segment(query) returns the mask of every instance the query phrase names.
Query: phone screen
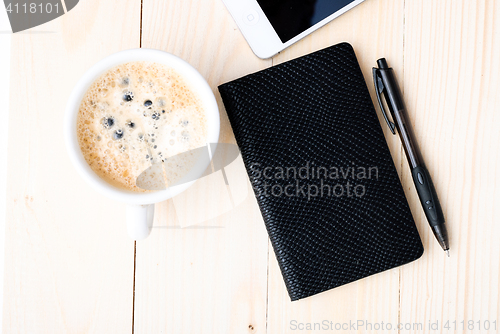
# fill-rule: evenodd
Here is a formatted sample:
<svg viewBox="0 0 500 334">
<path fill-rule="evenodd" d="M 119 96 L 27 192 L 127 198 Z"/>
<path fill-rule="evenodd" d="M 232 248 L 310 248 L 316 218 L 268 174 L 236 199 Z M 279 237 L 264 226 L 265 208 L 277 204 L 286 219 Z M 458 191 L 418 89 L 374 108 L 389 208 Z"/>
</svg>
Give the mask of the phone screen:
<svg viewBox="0 0 500 334">
<path fill-rule="evenodd" d="M 337 11 L 355 1 L 353 0 L 257 0 L 260 6 L 283 43 L 286 42 Z"/>
</svg>

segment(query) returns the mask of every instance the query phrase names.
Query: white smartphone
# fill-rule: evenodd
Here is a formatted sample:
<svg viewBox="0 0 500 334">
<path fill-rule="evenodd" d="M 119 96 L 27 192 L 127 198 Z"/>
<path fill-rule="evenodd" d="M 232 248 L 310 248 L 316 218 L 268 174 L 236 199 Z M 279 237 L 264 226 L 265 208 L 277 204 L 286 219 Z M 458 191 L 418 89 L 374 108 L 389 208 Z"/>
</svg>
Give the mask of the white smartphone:
<svg viewBox="0 0 500 334">
<path fill-rule="evenodd" d="M 287 47 L 364 1 L 365 0 L 222 0 L 231 14 L 254 53 L 260 58 L 270 58 Z"/>
</svg>

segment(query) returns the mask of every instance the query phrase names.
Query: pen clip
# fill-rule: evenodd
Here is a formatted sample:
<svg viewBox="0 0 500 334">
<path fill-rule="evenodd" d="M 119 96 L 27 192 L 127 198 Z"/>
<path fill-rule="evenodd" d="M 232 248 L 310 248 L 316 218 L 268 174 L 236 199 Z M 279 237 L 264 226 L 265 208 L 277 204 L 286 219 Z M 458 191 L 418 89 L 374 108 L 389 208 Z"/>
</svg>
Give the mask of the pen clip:
<svg viewBox="0 0 500 334">
<path fill-rule="evenodd" d="M 385 85 L 384 87 L 383 81 L 379 74 L 379 69 L 377 68 L 373 68 L 373 77 L 375 88 L 376 95 L 382 112 L 385 119 L 392 133 L 395 135 L 395 124 L 389 120 L 388 116 L 382 102 L 380 94 L 385 90 Z"/>
</svg>

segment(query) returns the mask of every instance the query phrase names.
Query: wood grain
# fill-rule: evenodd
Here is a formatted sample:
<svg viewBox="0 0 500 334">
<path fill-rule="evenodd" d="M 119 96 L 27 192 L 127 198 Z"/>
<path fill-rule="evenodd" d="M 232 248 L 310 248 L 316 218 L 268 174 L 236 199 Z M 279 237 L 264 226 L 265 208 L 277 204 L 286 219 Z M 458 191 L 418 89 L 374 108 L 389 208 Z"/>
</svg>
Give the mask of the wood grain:
<svg viewBox="0 0 500 334">
<path fill-rule="evenodd" d="M 136 295 L 135 308 L 135 333 L 263 333 L 266 329 L 266 308 L 268 239 L 260 213 L 248 182 L 246 172 L 240 160 L 228 170 L 229 180 L 232 190 L 245 189 L 245 199 L 231 211 L 224 213 L 223 207 L 227 201 L 227 188 L 221 175 L 217 175 L 209 187 L 200 186 L 158 206 L 153 231 L 148 240 L 137 243 Z M 143 0 L 143 47 L 160 49 L 174 54 L 189 62 L 205 77 L 215 93 L 221 114 L 221 133 L 219 141 L 225 143 L 234 143 L 234 137 L 216 87 L 220 84 L 271 65 L 271 60 L 263 61 L 254 56 L 231 17 L 220 0 L 167 1 L 155 0 Z M 211 218 L 216 202 L 220 202 L 220 216 L 208 220 L 203 224 L 180 229 L 179 225 L 186 225 L 184 213 L 192 211 L 191 216 Z"/>
<path fill-rule="evenodd" d="M 500 34 L 500 7 L 497 1 L 445 1 L 435 2 L 419 1 L 407 2 L 405 9 L 405 25 L 404 76 L 405 98 L 416 135 L 442 204 L 450 236 L 451 258 L 446 258 L 431 233 L 417 199 L 406 162 L 403 169 L 405 189 L 426 250 L 422 259 L 403 269 L 401 295 L 401 321 L 425 323 L 424 331 L 412 330 L 408 333 L 454 332 L 453 320 L 458 333 L 485 333 L 483 326 L 479 331 L 478 320 L 483 325 L 486 320 L 497 322 L 496 330 L 490 329 L 489 333 L 498 332 L 499 308 L 499 262 L 500 248 L 498 244 L 500 207 L 499 189 L 500 153 L 500 108 Z M 428 321 L 439 322 L 439 331 L 428 330 Z M 468 328 L 468 321 L 474 321 L 475 327 Z M 448 320 L 450 331 L 443 328 Z M 460 324 L 465 320 L 465 330 Z"/>
<path fill-rule="evenodd" d="M 72 88 L 87 69 L 102 58 L 116 51 L 139 46 L 140 1 L 108 1 L 84 0 L 68 14 L 25 33 L 14 34 L 12 38 L 8 170 L 3 323 L 3 333 L 126 333 L 131 331 L 132 320 L 134 243 L 126 235 L 123 206 L 99 195 L 78 176 L 67 155 L 62 132 L 65 105 Z"/>
<path fill-rule="evenodd" d="M 268 61 L 254 56 L 221 0 L 85 0 L 63 17 L 33 29 L 39 33 L 13 34 L 10 105 L 3 323 L 4 333 L 291 333 L 336 332 L 332 330 L 292 330 L 292 320 L 303 325 L 333 321 L 333 325 L 361 321 L 365 325 L 341 332 L 372 333 L 366 322 L 391 324 L 393 333 L 498 333 L 499 317 L 500 246 L 498 242 L 500 207 L 500 111 L 500 6 L 496 0 L 469 1 L 461 0 L 430 1 L 368 0 Z M 377 58 L 386 57 L 394 69 L 402 89 L 416 136 L 444 209 L 451 240 L 451 258 L 447 259 L 432 235 L 417 198 L 399 138 L 391 134 L 378 111 L 380 121 L 426 250 L 418 261 L 297 302 L 291 303 L 240 158 L 226 170 L 230 185 L 224 184 L 222 175 L 215 173 L 210 181 L 157 206 L 153 231 L 148 239 L 137 243 L 134 255 L 134 243 L 126 236 L 123 205 L 100 196 L 77 175 L 66 155 L 61 128 L 65 103 L 74 84 L 91 65 L 113 52 L 134 47 L 156 48 L 175 54 L 192 64 L 209 81 L 220 107 L 221 130 L 220 143 L 236 143 L 217 89 L 219 84 L 343 41 L 352 43 L 374 102 L 371 72 Z M 484 331 L 485 320 L 490 321 L 490 331 Z M 209 217 L 203 224 L 189 225 Z M 438 329 L 428 328 L 437 321 Z M 396 330 L 398 322 L 406 329 Z"/>
<path fill-rule="evenodd" d="M 300 333 L 333 332 L 337 326 L 362 321 L 357 329 L 356 333 L 369 333 L 373 329 L 368 323 L 392 322 L 397 324 L 399 307 L 399 267 L 303 300 L 291 302 L 285 288 L 279 267 L 274 254 L 270 252 L 268 307 L 269 311 L 268 325 L 269 333 L 287 333 L 301 328 L 301 324 L 305 330 L 309 324 L 313 330 L 306 330 Z M 375 102 L 371 68 L 376 65 L 376 59 L 385 56 L 398 73 L 403 71 L 403 2 L 387 1 L 366 1 L 283 52 L 272 60 L 274 65 L 320 49 L 345 41 L 350 43 L 355 51 L 369 89 Z M 401 146 L 398 138 L 391 134 L 380 113 L 378 114 L 397 169 L 401 173 Z"/>
</svg>

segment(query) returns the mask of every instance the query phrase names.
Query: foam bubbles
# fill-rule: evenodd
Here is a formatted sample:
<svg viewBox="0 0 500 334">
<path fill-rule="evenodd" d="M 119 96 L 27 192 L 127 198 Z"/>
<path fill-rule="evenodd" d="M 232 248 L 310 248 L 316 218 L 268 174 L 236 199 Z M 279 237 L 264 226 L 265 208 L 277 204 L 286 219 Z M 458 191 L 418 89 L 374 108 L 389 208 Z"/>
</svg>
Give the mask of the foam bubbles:
<svg viewBox="0 0 500 334">
<path fill-rule="evenodd" d="M 150 62 L 131 62 L 112 68 L 93 83 L 82 100 L 78 116 L 77 130 L 80 147 L 90 167 L 101 177 L 115 186 L 133 191 L 145 191 L 136 186 L 136 178 L 155 163 L 168 160 L 168 158 L 205 145 L 207 134 L 207 124 L 204 111 L 197 97 L 174 70 L 163 65 Z M 180 162 L 163 167 L 169 170 L 164 182 L 170 184 L 190 170 L 197 160 L 189 154 Z"/>
</svg>

